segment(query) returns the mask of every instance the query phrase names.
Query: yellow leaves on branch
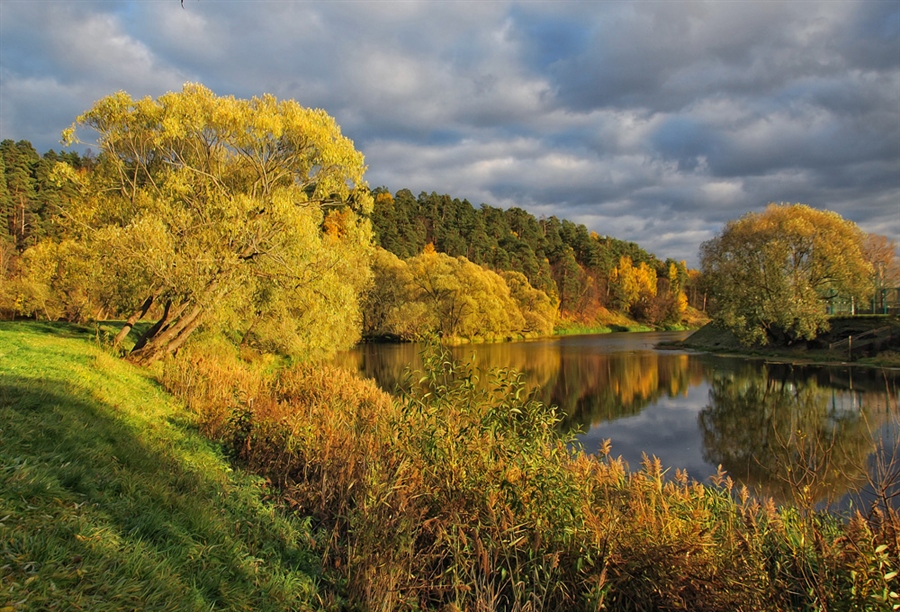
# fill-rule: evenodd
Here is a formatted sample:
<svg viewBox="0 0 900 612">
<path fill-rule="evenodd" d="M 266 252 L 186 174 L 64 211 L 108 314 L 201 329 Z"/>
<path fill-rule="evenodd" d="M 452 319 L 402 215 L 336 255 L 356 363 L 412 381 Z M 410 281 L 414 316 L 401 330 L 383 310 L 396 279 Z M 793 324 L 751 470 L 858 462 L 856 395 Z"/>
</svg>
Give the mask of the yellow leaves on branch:
<svg viewBox="0 0 900 612">
<path fill-rule="evenodd" d="M 231 192 L 248 187 L 258 194 L 268 194 L 274 187 L 295 186 L 311 200 L 324 201 L 348 200 L 365 186 L 363 156 L 341 132 L 335 120 L 322 110 L 304 108 L 293 100 L 279 100 L 268 94 L 248 100 L 217 96 L 203 85 L 187 83 L 181 92 L 168 92 L 157 99 L 145 98 L 136 101 L 122 91 L 101 100 L 62 134 L 68 144 L 76 141 L 76 126 L 80 124 L 94 129 L 99 135 L 98 147 L 117 156 L 124 166 L 136 165 L 140 172 L 138 178 L 146 178 L 158 169 L 153 164 L 161 165 L 175 172 L 187 171 L 187 182 Z M 371 198 L 360 197 L 357 202 L 364 210 L 371 206 Z"/>
</svg>

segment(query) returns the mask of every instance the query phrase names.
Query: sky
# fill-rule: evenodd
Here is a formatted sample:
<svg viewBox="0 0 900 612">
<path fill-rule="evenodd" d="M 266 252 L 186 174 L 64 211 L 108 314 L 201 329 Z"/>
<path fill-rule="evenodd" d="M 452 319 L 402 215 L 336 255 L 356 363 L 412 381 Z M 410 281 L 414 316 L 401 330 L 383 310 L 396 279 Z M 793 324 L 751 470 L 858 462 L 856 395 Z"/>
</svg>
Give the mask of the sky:
<svg viewBox="0 0 900 612">
<path fill-rule="evenodd" d="M 510 2 L 401 1 L 183 0 L 105 1 L 0 0 L 0 139 L 30 140 L 40 152 L 60 148 L 60 132 L 97 100 L 122 89 L 134 97 L 157 96 L 197 81 L 219 94 L 247 98 L 267 93 L 329 112 L 366 158 L 369 186 L 432 192 L 505 208 L 517 205 L 538 217 L 553 215 L 583 224 L 596 233 L 635 242 L 661 258 L 683 259 L 697 267 L 700 244 L 721 232 L 725 223 L 773 202 L 801 203 L 837 212 L 867 231 L 900 242 L 900 0 L 826 1 L 781 0 Z"/>
</svg>

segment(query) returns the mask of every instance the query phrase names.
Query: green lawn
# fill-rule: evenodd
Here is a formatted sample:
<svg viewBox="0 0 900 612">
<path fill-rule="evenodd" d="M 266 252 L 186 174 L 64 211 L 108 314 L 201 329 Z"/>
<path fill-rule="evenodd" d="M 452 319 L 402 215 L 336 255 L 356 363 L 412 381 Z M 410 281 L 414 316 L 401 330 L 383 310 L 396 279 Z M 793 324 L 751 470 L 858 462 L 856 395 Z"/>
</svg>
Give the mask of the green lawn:
<svg viewBox="0 0 900 612">
<path fill-rule="evenodd" d="M 102 351 L 92 329 L 33 322 L 0 322 L 0 612 L 23 610 L 290 610 L 317 608 L 317 553 L 308 525 L 263 502 L 267 490 L 263 481 L 231 470 L 217 448 L 197 432 L 192 418 L 144 372 Z"/>
</svg>

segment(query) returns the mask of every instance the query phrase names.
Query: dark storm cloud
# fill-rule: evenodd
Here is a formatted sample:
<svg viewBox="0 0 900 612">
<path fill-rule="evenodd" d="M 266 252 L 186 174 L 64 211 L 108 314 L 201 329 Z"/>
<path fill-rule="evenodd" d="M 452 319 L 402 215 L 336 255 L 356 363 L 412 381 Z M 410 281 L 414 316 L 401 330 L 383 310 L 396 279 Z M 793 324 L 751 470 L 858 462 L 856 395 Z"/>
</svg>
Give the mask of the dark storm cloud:
<svg viewBox="0 0 900 612">
<path fill-rule="evenodd" d="M 608 7 L 592 3 L 576 5 L 578 13 L 570 16 L 570 24 L 590 40 L 577 45 L 577 52 L 558 57 L 547 67 L 538 62 L 536 67 L 547 74 L 557 93 L 560 104 L 577 112 L 600 107 L 634 108 L 641 107 L 659 112 L 672 112 L 691 106 L 696 100 L 712 96 L 775 97 L 795 80 L 814 77 L 839 77 L 853 69 L 896 69 L 897 34 L 891 26 L 878 25 L 896 20 L 897 7 L 882 2 L 871 6 L 855 3 L 801 3 L 741 2 L 733 3 L 672 2 L 666 3 L 615 3 Z M 523 45 L 542 48 L 545 36 L 557 37 L 555 26 L 542 33 L 536 26 L 546 5 L 537 4 L 521 29 Z"/>
<path fill-rule="evenodd" d="M 868 230 L 900 240 L 900 4 L 896 0 L 856 2 L 520 2 L 295 2 L 291 1 L 179 2 L 5 2 L 0 5 L 0 138 L 29 139 L 41 150 L 58 146 L 58 133 L 97 99 L 122 88 L 135 96 L 158 95 L 190 81 L 202 82 L 219 94 L 247 97 L 267 92 L 330 112 L 366 156 L 370 185 L 452 194 L 478 205 L 520 206 L 538 215 L 554 215 L 585 223 L 593 231 L 635 241 L 657 254 L 696 262 L 699 243 L 712 237 L 726 221 L 775 201 L 803 202 L 836 211 Z"/>
</svg>

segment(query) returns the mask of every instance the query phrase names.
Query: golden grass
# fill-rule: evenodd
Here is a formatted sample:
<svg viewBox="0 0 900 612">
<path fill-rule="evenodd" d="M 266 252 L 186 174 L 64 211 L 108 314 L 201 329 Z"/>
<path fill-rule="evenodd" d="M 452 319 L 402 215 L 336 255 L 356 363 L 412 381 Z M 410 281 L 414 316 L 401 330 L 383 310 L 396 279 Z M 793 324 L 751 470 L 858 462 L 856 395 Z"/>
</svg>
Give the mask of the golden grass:
<svg viewBox="0 0 900 612">
<path fill-rule="evenodd" d="M 408 394 L 393 399 L 372 383 L 330 366 L 297 366 L 270 373 L 220 346 L 210 350 L 196 345 L 166 364 L 162 383 L 190 404 L 209 435 L 220 441 L 244 465 L 277 485 L 284 499 L 328 534 L 322 562 L 342 598 L 364 610 L 688 610 L 889 609 L 898 596 L 898 515 L 889 509 L 844 523 L 837 517 L 762 503 L 734 489 L 728 475 L 721 474 L 714 487 L 691 482 L 683 472 L 669 479 L 657 459 L 647 458 L 636 472 L 606 452 L 597 457 L 586 455 L 556 433 L 557 413 L 531 398 L 515 371 L 485 373 L 451 360 L 446 349 L 433 345 Z"/>
</svg>

